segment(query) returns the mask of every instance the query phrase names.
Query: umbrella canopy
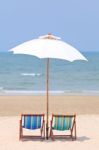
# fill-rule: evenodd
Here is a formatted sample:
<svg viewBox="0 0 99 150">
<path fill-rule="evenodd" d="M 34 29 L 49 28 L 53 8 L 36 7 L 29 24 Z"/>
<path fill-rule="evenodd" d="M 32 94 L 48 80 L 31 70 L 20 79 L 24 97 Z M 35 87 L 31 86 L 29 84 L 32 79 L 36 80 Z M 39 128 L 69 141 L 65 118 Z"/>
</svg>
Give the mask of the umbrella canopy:
<svg viewBox="0 0 99 150">
<path fill-rule="evenodd" d="M 41 58 L 52 58 L 63 59 L 68 61 L 72 61 L 71 62 L 75 60 L 87 60 L 80 52 L 73 47 L 66 43 L 60 40 L 60 38 L 52 35 L 50 34 L 48 35 L 44 35 L 46 36 L 39 37 L 39 39 L 34 39 L 30 41 L 24 43 L 15 47 L 16 48 L 14 48 L 9 51 L 13 51 L 15 55 L 16 54 L 26 54 L 35 56 Z"/>
<path fill-rule="evenodd" d="M 47 85 L 46 90 L 47 99 L 46 108 L 47 106 L 46 110 L 47 114 L 46 131 L 46 136 L 48 140 L 48 128 L 49 130 L 48 124 L 49 108 L 49 58 L 53 58 L 62 59 L 72 62 L 75 60 L 84 60 L 88 61 L 87 60 L 78 50 L 66 43 L 61 40 L 60 39 L 60 38 L 55 36 L 51 34 L 47 34 L 49 35 L 40 36 L 38 39 L 34 39 L 30 41 L 28 41 L 20 45 L 15 47 L 10 50 L 11 51 L 15 54 L 26 54 L 35 56 L 41 58 L 48 58 L 47 61 L 47 82 L 46 80 Z"/>
</svg>

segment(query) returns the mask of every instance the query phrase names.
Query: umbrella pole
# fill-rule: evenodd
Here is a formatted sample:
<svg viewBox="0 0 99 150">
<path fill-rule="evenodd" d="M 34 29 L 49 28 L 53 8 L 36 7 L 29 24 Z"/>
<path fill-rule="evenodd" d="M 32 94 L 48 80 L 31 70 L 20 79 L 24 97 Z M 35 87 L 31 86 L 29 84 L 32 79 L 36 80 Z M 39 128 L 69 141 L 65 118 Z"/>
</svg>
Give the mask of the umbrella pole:
<svg viewBox="0 0 99 150">
<path fill-rule="evenodd" d="M 47 112 L 46 119 L 46 138 L 48 141 L 48 136 L 49 128 L 49 124 L 48 126 L 49 122 L 48 124 L 49 118 L 49 58 L 47 58 L 47 69 L 46 67 L 47 71 L 47 76 L 46 81 L 47 79 L 46 85 L 47 83 L 46 88 L 46 101 L 47 99 L 46 104 L 47 109 L 45 110 L 47 110 L 46 114 Z"/>
</svg>

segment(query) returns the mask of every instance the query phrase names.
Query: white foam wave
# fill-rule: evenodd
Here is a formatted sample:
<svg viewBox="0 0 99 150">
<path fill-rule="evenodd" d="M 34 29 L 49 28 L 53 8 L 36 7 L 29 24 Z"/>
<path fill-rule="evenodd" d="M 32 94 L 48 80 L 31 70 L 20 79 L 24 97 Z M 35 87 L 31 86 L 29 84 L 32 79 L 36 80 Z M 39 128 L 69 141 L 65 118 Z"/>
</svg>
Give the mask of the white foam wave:
<svg viewBox="0 0 99 150">
<path fill-rule="evenodd" d="M 65 90 L 65 94 L 68 95 L 99 95 L 99 91 L 97 90 L 74 90 L 76 91 L 70 90 Z"/>
<path fill-rule="evenodd" d="M 43 75 L 40 73 L 21 73 L 22 76 L 33 76 L 34 77 Z"/>
<path fill-rule="evenodd" d="M 0 87 L 1 88 L 0 93 L 0 95 L 46 95 L 46 91 L 44 90 L 33 91 L 31 90 L 27 91 L 29 90 L 6 90 L 8 89 L 4 90 L 4 88 Z M 68 90 L 62 91 L 64 90 L 52 90 L 54 91 L 49 91 L 49 94 L 54 95 L 99 95 L 99 91 L 89 91 L 85 90 L 77 92 L 72 91 Z"/>
<path fill-rule="evenodd" d="M 19 90 L 4 90 L 3 94 L 1 91 L 0 94 L 1 95 L 46 95 L 46 91 L 33 91 Z M 49 94 L 55 95 L 59 94 L 60 96 L 60 94 L 64 94 L 64 91 L 49 91 Z"/>
</svg>

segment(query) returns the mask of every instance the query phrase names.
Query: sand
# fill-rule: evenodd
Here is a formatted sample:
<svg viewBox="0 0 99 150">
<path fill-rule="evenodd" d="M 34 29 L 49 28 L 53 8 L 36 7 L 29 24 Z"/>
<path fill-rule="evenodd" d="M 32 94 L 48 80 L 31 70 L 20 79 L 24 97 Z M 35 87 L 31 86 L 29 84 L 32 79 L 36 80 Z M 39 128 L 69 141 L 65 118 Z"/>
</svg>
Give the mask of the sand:
<svg viewBox="0 0 99 150">
<path fill-rule="evenodd" d="M 32 149 L 37 150 L 50 150 L 54 149 L 59 150 L 67 150 L 65 149 L 72 150 L 89 150 L 87 149 L 94 150 L 99 150 L 99 115 L 78 115 L 77 118 L 77 140 L 75 141 L 63 139 L 56 139 L 55 141 L 51 141 L 51 139 L 43 141 L 39 140 L 31 140 L 19 141 L 18 137 L 19 131 L 19 118 L 21 117 L 14 117 L 16 116 L 10 117 L 0 117 L 0 150 L 28 150 Z"/>
<path fill-rule="evenodd" d="M 50 96 L 49 99 L 49 110 L 50 114 L 55 113 L 67 114 L 67 113 L 71 114 L 70 113 L 83 114 L 99 114 L 99 96 Z M 0 96 L 0 116 L 14 116 L 19 115 L 22 113 L 46 113 L 46 97 L 44 96 Z"/>
<path fill-rule="evenodd" d="M 31 140 L 19 141 L 19 125 L 20 113 L 37 113 L 46 112 L 45 108 L 45 104 L 46 100 L 45 96 L 0 96 L 0 150 L 27 150 L 31 149 L 38 150 L 46 150 L 46 149 L 50 150 L 54 149 L 58 150 L 62 149 L 63 150 L 67 149 L 70 150 L 88 150 L 86 149 L 95 150 L 99 150 L 99 96 L 50 96 L 50 114 L 52 113 L 56 113 L 69 114 L 76 113 L 77 115 L 77 120 L 76 118 L 77 124 L 77 140 L 75 141 L 70 140 L 66 139 L 57 139 L 53 142 L 51 139 L 42 141 L 38 139 L 39 140 Z M 38 135 L 38 130 L 37 133 Z"/>
</svg>

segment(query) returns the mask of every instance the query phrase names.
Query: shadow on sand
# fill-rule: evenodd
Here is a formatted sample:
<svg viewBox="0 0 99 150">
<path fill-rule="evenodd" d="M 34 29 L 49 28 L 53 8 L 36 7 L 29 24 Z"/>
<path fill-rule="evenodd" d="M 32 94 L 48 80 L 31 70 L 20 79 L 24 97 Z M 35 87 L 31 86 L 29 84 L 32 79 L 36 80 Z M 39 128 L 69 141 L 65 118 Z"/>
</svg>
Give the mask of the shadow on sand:
<svg viewBox="0 0 99 150">
<path fill-rule="evenodd" d="M 76 141 L 83 142 L 89 140 L 90 140 L 90 138 L 85 136 L 80 136 L 82 137 L 77 137 L 77 139 L 75 140 L 73 140 L 69 138 L 55 138 L 55 140 L 53 141 L 53 139 L 52 141 L 50 137 L 48 140 L 44 139 L 34 138 L 24 138 L 20 141 L 25 142 L 32 141 L 39 142 L 37 141 L 42 142 L 43 142 L 47 143 L 58 141 L 65 142 L 70 142 L 68 141 L 72 142 L 70 141 L 75 142 Z"/>
</svg>

